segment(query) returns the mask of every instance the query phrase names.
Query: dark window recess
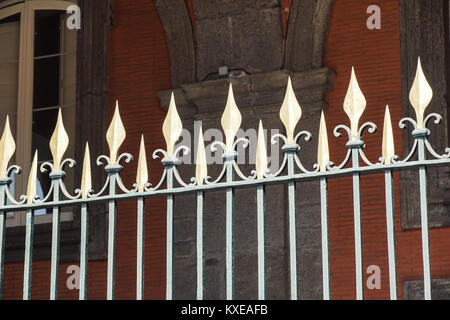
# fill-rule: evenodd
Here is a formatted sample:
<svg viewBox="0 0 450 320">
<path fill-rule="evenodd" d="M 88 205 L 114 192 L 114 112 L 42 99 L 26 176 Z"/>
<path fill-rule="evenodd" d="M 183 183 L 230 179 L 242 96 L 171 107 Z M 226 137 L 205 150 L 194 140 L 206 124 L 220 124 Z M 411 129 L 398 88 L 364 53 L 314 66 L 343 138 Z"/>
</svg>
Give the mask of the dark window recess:
<svg viewBox="0 0 450 320">
<path fill-rule="evenodd" d="M 39 162 L 48 161 L 52 159 L 49 144 L 57 118 L 59 101 L 60 73 L 60 31 L 60 16 L 62 14 L 58 11 L 36 11 L 35 21 L 34 62 L 33 114 L 32 117 L 32 143 L 31 156 L 37 149 L 39 153 Z M 47 194 L 50 188 L 51 182 L 47 173 L 42 173 L 38 169 L 38 193 L 40 193 L 41 198 Z M 46 213 L 45 211 L 39 211 L 40 215 Z"/>
<path fill-rule="evenodd" d="M 0 19 L 0 24 L 12 22 L 15 22 L 20 21 L 20 13 L 17 14 L 13 15 L 12 15 L 1 20 Z"/>
</svg>

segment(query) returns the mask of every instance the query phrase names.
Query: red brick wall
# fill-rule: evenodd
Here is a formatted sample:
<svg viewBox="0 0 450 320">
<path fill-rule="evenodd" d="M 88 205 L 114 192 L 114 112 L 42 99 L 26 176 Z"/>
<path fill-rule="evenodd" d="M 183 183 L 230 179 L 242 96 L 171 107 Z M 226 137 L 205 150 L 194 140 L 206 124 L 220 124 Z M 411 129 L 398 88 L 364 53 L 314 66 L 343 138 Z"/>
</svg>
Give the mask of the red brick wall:
<svg viewBox="0 0 450 320">
<path fill-rule="evenodd" d="M 111 31 L 110 50 L 110 119 L 112 115 L 115 98 L 119 101 L 123 122 L 127 132 L 127 139 L 121 149 L 134 155 L 135 159 L 132 165 L 124 165 L 124 183 L 130 187 L 135 183 L 140 137 L 144 134 L 149 170 L 149 180 L 156 186 L 162 174 L 162 166 L 159 160 L 152 160 L 152 151 L 165 146 L 162 134 L 162 124 L 165 116 L 155 92 L 170 89 L 170 74 L 168 52 L 161 23 L 152 1 L 116 1 L 114 26 Z M 165 202 L 161 199 L 146 200 L 146 213 L 145 290 L 147 299 L 165 298 Z M 117 260 L 116 281 L 117 299 L 135 299 L 136 282 L 136 204 L 132 201 L 120 204 L 118 209 L 117 232 Z"/>
<path fill-rule="evenodd" d="M 144 133 L 151 182 L 157 183 L 162 173 L 161 163 L 151 158 L 151 151 L 164 146 L 161 130 L 164 115 L 159 106 L 159 101 L 156 96 L 156 91 L 170 89 L 169 61 L 164 32 L 157 13 L 154 7 L 153 1 L 115 1 L 114 14 L 114 23 L 110 35 L 110 100 L 109 121 L 112 117 L 115 99 L 119 100 L 122 119 L 127 131 L 127 138 L 121 150 L 132 153 L 136 158 L 134 163 L 130 165 L 124 164 L 124 182 L 129 188 L 134 183 L 140 135 Z M 160 200 L 147 200 L 146 221 L 145 277 L 146 299 L 163 299 L 165 295 L 165 202 Z M 119 205 L 117 217 L 117 238 L 116 299 L 134 299 L 136 294 L 136 205 L 129 203 Z M 92 261 L 88 267 L 88 299 L 106 299 L 106 286 L 107 266 L 106 261 Z M 32 299 L 48 299 L 50 290 L 50 261 L 34 261 L 33 266 Z M 5 266 L 4 299 L 22 299 L 23 263 L 10 263 Z M 59 299 L 78 299 L 78 290 L 68 290 L 66 286 L 67 275 L 66 270 L 69 264 L 79 264 L 76 262 L 60 264 Z"/>
<path fill-rule="evenodd" d="M 375 162 L 381 154 L 382 133 L 385 105 L 389 104 L 391 112 L 397 153 L 401 155 L 402 145 L 402 133 L 398 126 L 401 115 L 401 87 L 400 42 L 398 1 L 364 1 L 340 0 L 335 2 L 329 29 L 329 36 L 327 41 L 325 63 L 337 73 L 334 88 L 326 97 L 330 106 L 325 112 L 328 127 L 332 161 L 340 163 L 345 155 L 345 138 L 335 138 L 331 130 L 339 123 L 350 124 L 342 106 L 350 77 L 351 67 L 354 65 L 359 84 L 367 100 L 367 106 L 361 121 L 373 121 L 379 128 L 376 134 L 365 134 L 366 154 L 371 161 Z M 355 299 L 353 210 L 351 178 L 345 178 L 329 182 L 330 252 L 332 295 L 334 299 Z M 381 269 L 381 290 L 368 290 L 366 285 L 364 293 L 366 299 L 389 299 L 389 282 L 386 231 L 384 188 L 384 175 L 361 178 L 363 263 L 364 281 L 369 277 L 366 273 L 368 265 L 378 265 Z M 421 230 L 402 231 L 400 222 L 399 193 L 398 178 L 396 174 L 395 179 L 396 238 L 398 274 L 398 295 L 402 297 L 402 281 L 422 278 Z M 450 277 L 450 228 L 436 228 L 430 230 L 430 249 L 432 277 Z M 366 8 L 372 4 L 380 5 L 381 11 L 381 30 L 368 30 L 366 26 Z"/>
</svg>

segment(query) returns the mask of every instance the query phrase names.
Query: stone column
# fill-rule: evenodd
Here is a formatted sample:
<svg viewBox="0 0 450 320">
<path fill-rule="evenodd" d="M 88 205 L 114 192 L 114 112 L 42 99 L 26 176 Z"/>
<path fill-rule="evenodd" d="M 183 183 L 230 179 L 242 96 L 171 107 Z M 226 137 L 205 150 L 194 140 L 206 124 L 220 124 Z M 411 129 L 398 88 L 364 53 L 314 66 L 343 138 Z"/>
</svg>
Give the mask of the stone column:
<svg viewBox="0 0 450 320">
<path fill-rule="evenodd" d="M 326 67 L 303 72 L 291 72 L 285 70 L 263 73 L 236 78 L 225 78 L 184 85 L 174 91 L 177 107 L 186 129 L 191 133 L 192 141 L 184 141 L 193 149 L 198 144 L 193 121 L 202 121 L 203 131 L 213 128 L 222 131 L 220 120 L 226 103 L 229 83 L 232 82 L 236 102 L 242 114 L 242 130 L 255 136 L 249 138 L 253 144 L 251 148 L 256 147 L 256 135 L 259 118 L 267 131 L 266 141 L 269 156 L 280 155 L 276 161 L 281 161 L 283 156 L 279 147 L 271 149 L 270 140 L 271 129 L 284 133 L 284 129 L 279 118 L 279 112 L 284 96 L 289 74 L 303 113 L 296 131 L 307 130 L 314 134 L 311 142 L 300 141 L 300 159 L 308 170 L 312 170 L 316 161 L 317 139 L 321 111 L 327 106 L 324 99 L 334 80 L 334 73 Z M 299 299 L 320 299 L 322 292 L 320 229 L 320 210 L 319 187 L 317 182 L 297 183 L 296 193 L 298 269 Z M 266 279 L 268 299 L 289 299 L 289 253 L 287 203 L 287 188 L 284 184 L 266 187 Z M 257 265 L 256 188 L 235 190 L 234 246 L 235 262 L 235 299 L 257 299 Z M 196 195 L 175 196 L 174 231 L 174 299 L 195 299 L 196 285 Z M 225 299 L 225 190 L 205 193 L 204 222 L 204 257 L 205 299 Z M 181 164 L 179 169 L 184 180 L 188 182 L 195 173 L 194 154 L 189 157 L 192 164 Z M 249 160 L 249 153 L 246 149 L 245 164 L 239 165 L 246 176 L 254 169 L 254 158 Z M 171 91 L 159 92 L 162 108 L 167 109 Z M 207 171 L 213 178 L 217 177 L 222 166 L 218 164 L 210 164 Z M 205 135 L 205 146 L 212 144 Z M 222 159 L 219 154 L 215 159 Z"/>
</svg>

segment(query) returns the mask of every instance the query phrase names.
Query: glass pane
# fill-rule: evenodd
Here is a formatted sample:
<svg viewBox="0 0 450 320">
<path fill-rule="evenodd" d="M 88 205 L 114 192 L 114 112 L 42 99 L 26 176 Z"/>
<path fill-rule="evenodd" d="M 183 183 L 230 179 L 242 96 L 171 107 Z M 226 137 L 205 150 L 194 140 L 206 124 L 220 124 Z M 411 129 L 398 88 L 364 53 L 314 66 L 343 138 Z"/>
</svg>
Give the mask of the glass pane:
<svg viewBox="0 0 450 320">
<path fill-rule="evenodd" d="M 33 102 L 32 125 L 32 135 L 31 156 L 37 148 L 39 152 L 39 165 L 44 162 L 52 159 L 49 144 L 56 122 L 60 97 L 60 60 L 58 55 L 60 52 L 60 11 L 46 10 L 35 12 L 34 73 Z M 47 195 L 51 185 L 51 181 L 47 173 L 42 173 L 38 169 L 38 182 L 37 191 L 41 199 Z M 46 214 L 46 209 L 37 213 L 38 214 Z"/>
<path fill-rule="evenodd" d="M 67 157 L 74 157 L 75 151 L 75 129 L 76 110 L 75 106 L 76 102 L 76 66 L 77 36 L 78 30 L 71 30 L 66 27 L 67 18 L 71 15 L 63 14 L 60 18 L 61 33 L 60 50 L 62 54 L 60 57 L 60 99 L 59 104 L 63 107 L 62 112 L 65 128 L 69 137 L 70 141 L 67 153 Z M 75 182 L 73 169 L 67 171 L 67 175 L 65 181 L 68 190 L 73 191 L 80 184 Z"/>
<path fill-rule="evenodd" d="M 75 122 L 76 71 L 76 42 L 77 34 L 76 30 L 69 30 L 65 27 L 67 15 L 64 11 L 46 10 L 35 12 L 35 34 L 34 75 L 33 101 L 32 146 L 31 155 L 37 148 L 39 152 L 39 162 L 51 161 L 52 157 L 49 146 L 49 142 L 57 121 L 58 109 L 62 108 L 64 123 L 70 142 L 65 157 L 73 157 L 74 152 Z M 38 171 L 38 191 L 41 198 L 47 196 L 51 183 L 48 174 Z M 73 193 L 74 187 L 73 170 L 68 170 L 65 181 L 68 191 Z"/>
<path fill-rule="evenodd" d="M 35 12 L 35 43 L 34 54 L 35 58 L 50 55 L 58 54 L 60 50 L 60 18 L 61 12 L 53 10 L 41 10 Z"/>
</svg>

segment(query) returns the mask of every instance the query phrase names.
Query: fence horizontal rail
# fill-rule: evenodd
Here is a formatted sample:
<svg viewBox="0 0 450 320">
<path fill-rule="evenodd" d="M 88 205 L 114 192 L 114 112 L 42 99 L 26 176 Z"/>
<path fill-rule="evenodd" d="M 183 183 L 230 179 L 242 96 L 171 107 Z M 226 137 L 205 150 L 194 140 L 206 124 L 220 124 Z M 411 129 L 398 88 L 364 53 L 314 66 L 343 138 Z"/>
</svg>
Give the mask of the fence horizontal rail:
<svg viewBox="0 0 450 320">
<path fill-rule="evenodd" d="M 76 161 L 63 158 L 69 143 L 60 112 L 49 146 L 54 159 L 39 166 L 42 173 L 48 172 L 51 183 L 48 193 L 39 199 L 37 191 L 37 150 L 34 156 L 28 180 L 27 193 L 16 200 L 10 189 L 12 173 L 19 174 L 22 169 L 15 165 L 7 168 L 15 150 L 15 143 L 10 130 L 8 117 L 0 144 L 0 299 L 3 295 L 6 212 L 26 211 L 23 299 L 30 299 L 32 270 L 34 214 L 37 209 L 52 208 L 52 235 L 50 299 L 57 299 L 57 288 L 59 265 L 59 240 L 61 207 L 81 206 L 80 275 L 81 274 L 79 299 L 87 299 L 87 256 L 89 233 L 89 204 L 108 203 L 108 244 L 107 299 L 114 299 L 115 289 L 117 201 L 137 200 L 137 254 L 136 299 L 144 299 L 144 243 L 145 199 L 163 197 L 167 198 L 166 253 L 166 299 L 173 299 L 173 231 L 174 197 L 185 194 L 197 194 L 197 299 L 203 299 L 203 215 L 205 194 L 211 191 L 225 190 L 225 227 L 226 299 L 234 299 L 234 190 L 241 188 L 257 188 L 256 196 L 258 271 L 258 299 L 266 299 L 265 262 L 265 233 L 264 228 L 266 193 L 265 186 L 276 184 L 286 184 L 288 205 L 290 299 L 297 299 L 298 290 L 297 285 L 296 184 L 305 181 L 319 181 L 321 208 L 323 299 L 331 299 L 328 248 L 328 179 L 352 176 L 355 250 L 356 299 L 363 299 L 361 216 L 360 186 L 361 176 L 381 173 L 385 174 L 386 220 L 388 247 L 390 299 L 397 299 L 396 278 L 393 172 L 404 170 L 418 170 L 421 222 L 425 299 L 431 299 L 431 274 L 428 238 L 427 168 L 450 165 L 450 148 L 445 149 L 445 155 L 437 154 L 427 139 L 431 133 L 426 124 L 433 119 L 437 125 L 443 118 L 434 112 L 424 117 L 425 111 L 432 98 L 432 90 L 424 76 L 419 59 L 416 75 L 410 94 L 410 101 L 416 113 L 416 120 L 404 117 L 398 124 L 403 130 L 409 122 L 413 129 L 414 143 L 409 153 L 402 159 L 396 156 L 389 109 L 386 105 L 383 133 L 382 155 L 377 163 L 372 163 L 364 153 L 363 131 L 374 133 L 378 127 L 370 121 L 359 126 L 359 121 L 367 104 L 352 68 L 349 87 L 344 102 L 344 109 L 350 120 L 350 126 L 338 125 L 333 132 L 337 138 L 344 132 L 348 134 L 347 154 L 339 166 L 330 161 L 327 129 L 323 112 L 320 121 L 317 158 L 312 170 L 307 170 L 298 156 L 300 149 L 299 140 L 311 141 L 312 134 L 304 130 L 294 134 L 302 113 L 289 78 L 285 97 L 280 110 L 280 118 L 286 130 L 286 135 L 276 134 L 270 138 L 273 145 L 282 140 L 283 161 L 276 173 L 269 170 L 263 125 L 259 122 L 255 169 L 248 177 L 240 170 L 237 161 L 239 143 L 246 149 L 251 141 L 244 138 L 235 139 L 243 119 L 234 99 L 232 87 L 230 83 L 227 103 L 221 120 L 226 142 L 216 141 L 210 146 L 213 152 L 222 151 L 223 167 L 215 181 L 208 175 L 203 134 L 200 129 L 196 163 L 196 173 L 189 183 L 184 182 L 177 168 L 181 163 L 177 155 L 190 153 L 190 148 L 176 145 L 182 131 L 182 124 L 172 95 L 167 115 L 163 125 L 166 150 L 158 149 L 153 154 L 154 160 L 162 155 L 163 175 L 154 187 L 149 183 L 144 138 L 141 138 L 136 183 L 129 190 L 121 180 L 122 161 L 129 163 L 133 158 L 131 154 L 118 152 L 126 137 L 126 132 L 120 117 L 118 103 L 106 136 L 109 147 L 109 156 L 102 155 L 97 158 L 97 165 L 103 165 L 108 175 L 104 184 L 96 194 L 92 189 L 90 152 L 87 144 L 84 158 L 81 185 L 72 195 L 64 184 L 65 166 L 73 167 Z"/>
<path fill-rule="evenodd" d="M 425 164 L 423 161 L 411 161 L 406 163 L 384 164 L 378 164 L 371 166 L 352 168 L 345 168 L 333 171 L 305 173 L 295 174 L 291 176 L 287 175 L 254 180 L 246 180 L 234 181 L 231 183 L 223 182 L 219 182 L 215 184 L 205 185 L 182 186 L 171 189 L 162 189 L 154 191 L 138 192 L 123 194 L 118 194 L 111 196 L 107 195 L 90 198 L 86 198 L 61 200 L 56 202 L 50 201 L 43 203 L 37 202 L 32 204 L 12 205 L 0 205 L 0 211 L 10 212 L 23 211 L 29 209 L 37 210 L 57 206 L 62 207 L 70 207 L 80 205 L 84 203 L 89 204 L 103 203 L 112 199 L 119 201 L 136 200 L 140 198 L 160 198 L 169 195 L 176 195 L 193 194 L 199 192 L 203 192 L 223 190 L 230 186 L 235 189 L 246 188 L 263 185 L 273 185 L 286 183 L 291 181 L 300 182 L 306 182 L 318 180 L 322 178 L 334 178 L 351 177 L 354 173 L 358 173 L 362 176 L 383 173 L 386 171 L 390 171 L 394 172 L 399 171 L 416 169 L 424 165 L 429 168 L 450 165 L 450 158 L 427 160 Z"/>
</svg>

